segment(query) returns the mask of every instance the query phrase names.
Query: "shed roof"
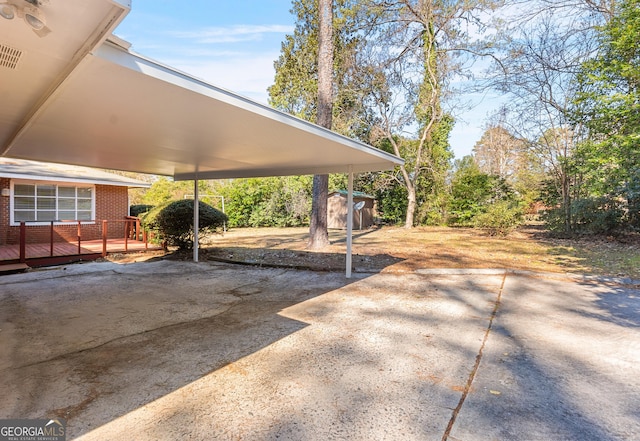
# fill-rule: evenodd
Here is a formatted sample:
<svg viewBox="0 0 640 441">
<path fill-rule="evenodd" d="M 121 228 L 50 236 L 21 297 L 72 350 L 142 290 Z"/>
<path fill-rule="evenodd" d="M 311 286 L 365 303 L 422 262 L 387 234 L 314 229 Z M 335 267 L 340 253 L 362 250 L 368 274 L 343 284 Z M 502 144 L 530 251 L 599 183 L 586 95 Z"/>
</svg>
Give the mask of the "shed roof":
<svg viewBox="0 0 640 441">
<path fill-rule="evenodd" d="M 375 196 L 372 196 L 360 191 L 353 191 L 353 197 L 355 198 L 372 199 L 376 199 Z M 330 193 L 329 196 L 336 194 L 346 198 L 348 195 L 348 191 L 346 190 L 337 190 Z"/>
</svg>

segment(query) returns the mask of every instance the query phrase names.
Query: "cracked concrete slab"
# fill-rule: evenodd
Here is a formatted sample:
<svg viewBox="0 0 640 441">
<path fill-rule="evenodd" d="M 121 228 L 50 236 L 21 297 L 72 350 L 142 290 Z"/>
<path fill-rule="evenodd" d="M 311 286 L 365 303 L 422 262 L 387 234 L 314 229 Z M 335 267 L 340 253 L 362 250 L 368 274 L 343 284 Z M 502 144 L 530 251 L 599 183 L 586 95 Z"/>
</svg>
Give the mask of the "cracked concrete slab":
<svg viewBox="0 0 640 441">
<path fill-rule="evenodd" d="M 110 439 L 165 440 L 186 439 L 299 440 L 338 439 L 362 440 L 623 439 L 640 437 L 639 403 L 640 313 L 637 287 L 515 274 L 503 271 L 454 273 L 357 274 L 351 280 L 338 273 L 240 267 L 223 264 L 161 261 L 121 265 L 99 262 L 0 277 L 0 386 L 4 393 L 0 406 L 0 418 L 67 418 L 68 439 L 99 440 Z"/>
</svg>

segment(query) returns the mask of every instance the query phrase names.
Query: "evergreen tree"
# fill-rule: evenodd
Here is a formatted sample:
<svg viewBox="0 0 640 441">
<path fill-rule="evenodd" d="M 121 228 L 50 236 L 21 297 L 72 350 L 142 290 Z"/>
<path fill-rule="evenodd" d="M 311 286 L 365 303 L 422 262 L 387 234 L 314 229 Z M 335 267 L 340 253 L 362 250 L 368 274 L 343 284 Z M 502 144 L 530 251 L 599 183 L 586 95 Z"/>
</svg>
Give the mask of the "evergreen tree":
<svg viewBox="0 0 640 441">
<path fill-rule="evenodd" d="M 627 201 L 630 224 L 640 229 L 640 49 L 638 45 L 640 38 L 640 0 L 622 0 L 616 6 L 612 20 L 600 28 L 600 51 L 597 56 L 583 64 L 579 78 L 580 91 L 575 102 L 574 122 L 586 125 L 588 139 L 580 145 L 578 153 L 578 164 L 588 181 L 591 197 L 621 196 Z"/>
</svg>

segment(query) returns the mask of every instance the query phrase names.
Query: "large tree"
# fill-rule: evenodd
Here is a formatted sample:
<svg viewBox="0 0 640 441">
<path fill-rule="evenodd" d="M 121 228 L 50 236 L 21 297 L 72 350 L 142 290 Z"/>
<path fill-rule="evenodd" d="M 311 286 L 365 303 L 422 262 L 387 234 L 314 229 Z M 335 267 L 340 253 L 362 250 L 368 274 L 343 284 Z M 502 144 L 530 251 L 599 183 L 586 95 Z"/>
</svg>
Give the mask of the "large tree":
<svg viewBox="0 0 640 441">
<path fill-rule="evenodd" d="M 507 127 L 504 112 L 497 112 L 489 121 L 481 138 L 475 145 L 473 151 L 475 160 L 482 172 L 487 174 L 502 177 L 519 194 L 526 208 L 533 211 L 540 198 L 540 193 L 543 184 L 547 179 L 542 159 L 531 150 L 529 142 L 512 134 Z"/>
<path fill-rule="evenodd" d="M 443 194 L 452 156 L 447 138 L 455 120 L 445 107 L 452 89 L 450 82 L 463 71 L 462 54 L 470 54 L 474 48 L 471 35 L 481 33 L 483 29 L 477 18 L 481 12 L 498 4 L 500 0 L 453 1 L 403 0 L 392 2 L 377 0 L 336 0 L 334 15 L 334 96 L 333 128 L 344 134 L 357 137 L 381 148 L 387 149 L 406 160 L 393 179 L 406 189 L 407 207 L 404 225 L 411 228 L 415 223 L 417 206 L 437 206 Z M 297 17 L 296 30 L 283 43 L 281 56 L 276 63 L 276 81 L 269 91 L 272 105 L 312 121 L 318 109 L 314 98 L 317 87 L 318 8 L 313 0 L 295 0 L 293 11 Z"/>
<path fill-rule="evenodd" d="M 569 117 L 569 111 L 577 90 L 575 80 L 581 64 L 597 50 L 596 32 L 598 26 L 605 22 L 611 17 L 613 0 L 544 0 L 528 1 L 516 0 L 507 2 L 506 12 L 511 13 L 509 22 L 505 23 L 499 34 L 502 38 L 495 54 L 495 60 L 488 72 L 492 85 L 508 97 L 508 102 L 505 106 L 508 130 L 519 138 L 527 140 L 531 153 L 542 160 L 551 177 L 564 211 L 564 226 L 567 231 L 571 229 L 572 202 L 580 191 L 581 181 L 576 174 L 574 164 L 576 149 L 582 135 L 581 127 L 572 123 Z"/>
<path fill-rule="evenodd" d="M 274 84 L 269 88 L 270 104 L 277 108 L 345 135 L 366 140 L 370 125 L 358 80 L 355 58 L 359 41 L 356 30 L 353 11 L 357 2 L 352 0 L 295 0 L 291 11 L 296 17 L 296 26 L 292 35 L 287 35 L 282 45 L 280 58 L 274 63 L 276 71 Z M 328 188 L 328 175 L 314 176 L 313 200 L 309 248 L 321 248 L 329 243 L 326 225 L 326 207 Z"/>
<path fill-rule="evenodd" d="M 312 122 L 317 122 L 318 103 L 319 17 L 318 0 L 294 0 L 291 12 L 296 18 L 296 24 L 293 34 L 287 35 L 281 46 L 281 54 L 274 63 L 275 71 L 274 83 L 269 89 L 269 102 L 273 107 Z M 333 49 L 333 70 L 332 74 L 333 86 L 332 130 L 350 137 L 367 140 L 371 124 L 363 95 L 365 94 L 360 83 L 356 55 L 360 49 L 361 41 L 357 31 L 356 15 L 354 11 L 358 4 L 357 0 L 334 0 L 332 37 Z"/>
<path fill-rule="evenodd" d="M 586 126 L 588 139 L 580 145 L 579 157 L 584 173 L 594 181 L 591 187 L 593 196 L 621 196 L 627 200 L 630 224 L 640 229 L 640 49 L 638 45 L 640 38 L 640 0 L 621 0 L 614 11 L 614 15 L 608 23 L 600 28 L 599 43 L 601 47 L 597 56 L 583 64 L 578 79 L 580 90 L 575 99 L 574 123 Z"/>
<path fill-rule="evenodd" d="M 483 11 L 491 9 L 501 2 L 488 0 L 465 1 L 433 0 L 406 0 L 390 1 L 371 0 L 363 2 L 367 20 L 365 29 L 369 30 L 367 50 L 363 57 L 364 72 L 369 72 L 371 90 L 370 103 L 375 110 L 377 118 L 375 135 L 385 140 L 395 154 L 405 159 L 405 165 L 400 167 L 397 182 L 405 187 L 407 200 L 405 225 L 408 229 L 416 224 L 416 210 L 420 204 L 432 205 L 441 198 L 452 157 L 448 139 L 454 120 L 448 108 L 453 89 L 451 82 L 464 71 L 466 57 L 474 52 L 479 43 L 475 36 L 482 34 L 484 28 L 479 19 Z"/>
<path fill-rule="evenodd" d="M 319 0 L 318 78 L 317 119 L 317 124 L 328 129 L 332 129 L 333 92 L 333 0 Z M 329 175 L 314 175 L 313 182 L 309 248 L 314 249 L 320 249 L 329 245 L 327 222 L 327 207 Z"/>
<path fill-rule="evenodd" d="M 509 180 L 517 174 L 518 168 L 521 164 L 519 158 L 527 144 L 522 140 L 512 135 L 504 125 L 498 123 L 487 126 L 479 141 L 477 141 L 473 149 L 475 159 L 482 172 L 493 175 L 498 175 L 505 179 Z"/>
</svg>

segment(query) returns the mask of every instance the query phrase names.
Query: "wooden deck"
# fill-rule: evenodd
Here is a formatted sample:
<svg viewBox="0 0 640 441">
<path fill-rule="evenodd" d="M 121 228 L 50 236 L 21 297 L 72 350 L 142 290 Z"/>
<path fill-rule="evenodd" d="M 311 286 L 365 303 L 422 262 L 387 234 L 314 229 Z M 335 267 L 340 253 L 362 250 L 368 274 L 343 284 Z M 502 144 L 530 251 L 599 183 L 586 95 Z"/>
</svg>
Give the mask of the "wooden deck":
<svg viewBox="0 0 640 441">
<path fill-rule="evenodd" d="M 53 263 L 60 261 L 87 260 L 101 257 L 103 252 L 103 240 L 99 240 L 82 241 L 79 248 L 77 243 L 57 242 L 53 244 L 53 251 L 50 243 L 34 244 L 25 244 L 25 263 L 31 266 L 46 265 L 49 260 Z M 131 239 L 126 240 L 122 238 L 117 239 L 108 239 L 106 242 L 107 253 L 139 252 L 147 250 L 161 250 L 162 246 L 142 242 Z M 20 261 L 20 245 L 0 245 L 0 265 L 13 264 Z"/>
</svg>

